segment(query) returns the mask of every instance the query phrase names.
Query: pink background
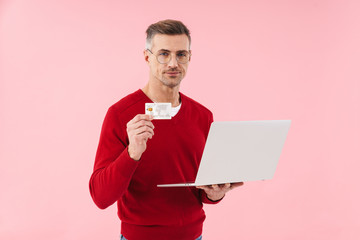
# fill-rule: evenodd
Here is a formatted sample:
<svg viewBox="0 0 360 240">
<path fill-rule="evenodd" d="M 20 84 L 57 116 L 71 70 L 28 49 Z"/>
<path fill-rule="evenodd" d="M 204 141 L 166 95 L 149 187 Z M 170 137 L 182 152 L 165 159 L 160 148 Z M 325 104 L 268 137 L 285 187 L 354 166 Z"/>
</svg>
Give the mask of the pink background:
<svg viewBox="0 0 360 240">
<path fill-rule="evenodd" d="M 212 110 L 216 120 L 292 119 L 292 125 L 274 179 L 266 182 L 248 182 L 241 188 L 229 193 L 222 203 L 216 206 L 205 206 L 207 217 L 204 228 L 204 239 L 246 239 L 250 240 L 277 239 L 360 239 L 360 189 L 359 185 L 360 153 L 360 75 L 359 71 L 360 49 L 360 2 L 347 0 L 270 1 L 264 0 L 242 1 L 158 1 L 34 0 L 1 0 L 0 5 L 0 162 L 0 239 L 118 239 L 120 227 L 115 205 L 103 211 L 98 209 L 92 201 L 88 189 L 88 181 L 91 174 L 102 122 L 108 107 L 127 94 L 144 86 L 148 78 L 148 69 L 142 54 L 145 42 L 145 30 L 149 24 L 162 19 L 171 18 L 182 20 L 191 30 L 193 56 L 187 76 L 183 81 L 181 91 L 197 100 Z"/>
</svg>

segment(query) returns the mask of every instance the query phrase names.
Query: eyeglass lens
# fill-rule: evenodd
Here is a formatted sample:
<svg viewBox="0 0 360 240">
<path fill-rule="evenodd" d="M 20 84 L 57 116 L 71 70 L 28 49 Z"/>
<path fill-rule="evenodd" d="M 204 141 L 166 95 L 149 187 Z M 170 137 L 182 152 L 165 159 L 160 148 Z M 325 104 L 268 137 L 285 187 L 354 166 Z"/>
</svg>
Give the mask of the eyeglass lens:
<svg viewBox="0 0 360 240">
<path fill-rule="evenodd" d="M 160 63 L 166 63 L 170 62 L 171 58 L 171 56 L 170 52 L 164 51 L 159 51 L 157 54 L 157 59 L 159 62 Z M 177 52 L 176 54 L 176 58 L 179 63 L 186 63 L 190 60 L 189 59 L 190 54 L 188 52 L 184 51 L 180 52 Z"/>
</svg>

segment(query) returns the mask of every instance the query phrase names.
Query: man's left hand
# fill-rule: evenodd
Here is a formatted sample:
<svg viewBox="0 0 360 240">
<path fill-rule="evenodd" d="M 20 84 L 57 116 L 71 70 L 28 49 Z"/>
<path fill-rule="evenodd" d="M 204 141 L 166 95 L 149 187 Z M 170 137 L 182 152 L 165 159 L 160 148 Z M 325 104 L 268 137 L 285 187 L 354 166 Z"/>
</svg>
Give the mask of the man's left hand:
<svg viewBox="0 0 360 240">
<path fill-rule="evenodd" d="M 232 183 L 220 184 L 206 185 L 202 186 L 198 186 L 195 188 L 202 189 L 203 189 L 207 195 L 208 198 L 213 201 L 217 201 L 223 198 L 227 192 L 235 188 L 243 185 L 245 183 L 241 182 L 237 182 L 239 183 Z"/>
</svg>

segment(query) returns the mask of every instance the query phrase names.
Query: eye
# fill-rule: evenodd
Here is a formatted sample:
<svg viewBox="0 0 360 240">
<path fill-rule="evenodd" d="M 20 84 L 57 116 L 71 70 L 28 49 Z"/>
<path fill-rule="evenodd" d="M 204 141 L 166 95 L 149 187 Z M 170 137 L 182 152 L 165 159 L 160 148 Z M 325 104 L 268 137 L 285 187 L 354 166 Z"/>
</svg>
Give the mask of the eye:
<svg viewBox="0 0 360 240">
<path fill-rule="evenodd" d="M 180 53 L 178 53 L 177 56 L 180 57 L 186 57 L 188 55 L 184 52 Z"/>
<path fill-rule="evenodd" d="M 159 55 L 162 56 L 167 56 L 170 55 L 166 52 L 160 52 Z"/>
</svg>

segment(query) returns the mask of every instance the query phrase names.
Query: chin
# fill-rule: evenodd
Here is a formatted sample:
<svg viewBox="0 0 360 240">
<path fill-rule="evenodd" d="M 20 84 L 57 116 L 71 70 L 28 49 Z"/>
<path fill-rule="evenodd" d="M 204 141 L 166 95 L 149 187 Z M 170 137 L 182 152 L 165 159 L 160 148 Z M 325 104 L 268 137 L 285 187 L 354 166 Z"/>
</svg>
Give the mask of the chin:
<svg viewBox="0 0 360 240">
<path fill-rule="evenodd" d="M 179 80 L 173 81 L 166 79 L 161 82 L 166 86 L 170 88 L 174 88 L 180 85 L 181 81 L 181 79 Z"/>
</svg>

